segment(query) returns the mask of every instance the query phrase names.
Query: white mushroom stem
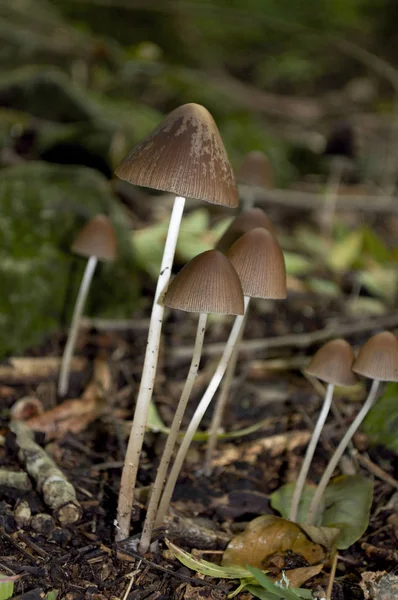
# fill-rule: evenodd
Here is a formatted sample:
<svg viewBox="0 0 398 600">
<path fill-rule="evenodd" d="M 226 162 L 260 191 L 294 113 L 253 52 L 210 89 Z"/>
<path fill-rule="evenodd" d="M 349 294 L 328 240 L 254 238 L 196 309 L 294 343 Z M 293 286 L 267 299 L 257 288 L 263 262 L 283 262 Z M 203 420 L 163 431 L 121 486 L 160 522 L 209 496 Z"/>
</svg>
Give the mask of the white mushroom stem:
<svg viewBox="0 0 398 600">
<path fill-rule="evenodd" d="M 206 451 L 204 473 L 206 476 L 210 476 L 212 471 L 212 461 L 217 442 L 217 437 L 229 397 L 232 384 L 236 368 L 237 361 L 239 354 L 239 347 L 244 331 L 247 320 L 248 310 L 246 310 L 239 334 L 232 354 L 226 370 L 225 376 L 222 382 L 220 393 L 217 399 L 209 430 L 209 436 Z"/>
<path fill-rule="evenodd" d="M 372 384 L 367 398 L 364 404 L 339 444 L 330 460 L 322 477 L 317 487 L 309 508 L 306 521 L 306 524 L 314 524 L 318 511 L 320 501 L 323 495 L 337 465 L 344 453 L 349 443 L 365 417 L 376 401 L 380 384 L 380 380 L 374 380 Z"/>
<path fill-rule="evenodd" d="M 156 527 L 161 525 L 167 512 L 182 465 L 190 445 L 204 415 L 208 407 L 216 392 L 227 367 L 237 341 L 244 317 L 244 315 L 238 315 L 235 319 L 230 335 L 219 363 L 205 393 L 199 403 L 185 434 L 169 475 L 159 506 L 155 523 Z M 248 308 L 250 298 L 246 296 L 244 298 L 244 313 Z"/>
<path fill-rule="evenodd" d="M 75 305 L 71 324 L 66 345 L 64 351 L 61 365 L 58 386 L 58 394 L 62 396 L 66 395 L 69 385 L 69 378 L 71 361 L 73 356 L 74 350 L 79 328 L 80 321 L 91 283 L 98 260 L 96 256 L 90 256 L 87 262 L 82 280 Z"/>
<path fill-rule="evenodd" d="M 296 521 L 300 502 L 303 490 L 311 462 L 313 458 L 316 446 L 318 442 L 327 417 L 331 406 L 334 390 L 334 384 L 329 383 L 327 389 L 322 408 L 319 416 L 311 439 L 307 448 L 304 460 L 297 481 L 293 495 L 289 519 L 292 521 Z"/>
<path fill-rule="evenodd" d="M 145 553 L 149 548 L 157 510 L 167 473 L 168 467 L 170 462 L 187 404 L 189 399 L 197 376 L 201 355 L 207 320 L 207 313 L 201 313 L 199 317 L 193 355 L 188 375 L 173 419 L 154 483 L 152 489 L 142 534 L 139 546 L 140 552 Z"/>
<path fill-rule="evenodd" d="M 131 514 L 134 498 L 134 492 L 140 456 L 143 443 L 149 407 L 152 396 L 156 373 L 164 308 L 162 301 L 163 296 L 167 290 L 169 284 L 179 230 L 185 204 L 185 197 L 176 196 L 171 216 L 158 280 L 150 320 L 147 344 L 139 392 L 136 402 L 135 411 L 123 468 L 118 503 L 117 516 L 116 537 L 118 541 L 126 539 L 129 534 Z"/>
</svg>

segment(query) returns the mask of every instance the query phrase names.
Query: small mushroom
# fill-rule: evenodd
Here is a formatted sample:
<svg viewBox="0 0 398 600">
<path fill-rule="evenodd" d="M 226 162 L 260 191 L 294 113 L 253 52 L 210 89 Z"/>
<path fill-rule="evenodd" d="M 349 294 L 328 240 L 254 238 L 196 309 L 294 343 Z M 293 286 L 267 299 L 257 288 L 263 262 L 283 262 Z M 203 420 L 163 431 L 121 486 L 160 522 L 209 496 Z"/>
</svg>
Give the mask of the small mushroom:
<svg viewBox="0 0 398 600">
<path fill-rule="evenodd" d="M 152 489 L 140 544 L 140 550 L 143 554 L 148 550 L 160 497 L 166 477 L 167 471 L 184 414 L 197 374 L 200 361 L 208 313 L 238 315 L 244 312 L 243 290 L 238 275 L 228 259 L 220 252 L 216 250 L 211 250 L 202 253 L 190 261 L 178 274 L 171 283 L 164 299 L 164 304 L 172 308 L 190 312 L 199 312 L 199 317 L 195 344 L 189 372 L 172 422 Z"/>
<path fill-rule="evenodd" d="M 116 176 L 133 184 L 170 192 L 176 194 L 168 231 L 151 313 L 147 346 L 139 391 L 135 407 L 135 412 L 122 474 L 117 514 L 117 540 L 128 538 L 135 485 L 149 407 L 155 380 L 164 310 L 161 300 L 169 284 L 176 245 L 186 197 L 201 199 L 211 203 L 233 208 L 238 206 L 238 194 L 232 169 L 217 127 L 210 113 L 201 105 L 191 103 L 181 106 L 172 112 L 136 147 L 126 156 L 116 170 Z"/>
<path fill-rule="evenodd" d="M 314 523 L 316 518 L 320 501 L 337 465 L 353 436 L 376 400 L 380 385 L 382 381 L 398 382 L 398 340 L 391 332 L 382 332 L 371 337 L 360 350 L 351 370 L 358 374 L 373 379 L 369 393 L 361 409 L 339 444 L 329 462 L 317 487 L 309 509 L 306 522 L 310 525 Z"/>
<path fill-rule="evenodd" d="M 355 384 L 357 380 L 352 370 L 352 366 L 355 359 L 354 352 L 350 344 L 343 339 L 335 339 L 324 344 L 314 355 L 305 371 L 307 374 L 311 375 L 328 384 L 322 408 L 320 413 L 307 449 L 305 456 L 297 481 L 293 495 L 289 518 L 293 521 L 296 520 L 302 493 L 313 456 L 332 403 L 333 395 L 335 386 L 351 386 Z"/>
<path fill-rule="evenodd" d="M 84 307 L 98 260 L 107 261 L 114 261 L 117 255 L 117 241 L 115 231 L 109 218 L 104 215 L 97 215 L 86 224 L 75 240 L 72 246 L 72 251 L 88 259 L 75 305 L 70 329 L 62 360 L 58 385 L 58 392 L 60 396 L 65 396 L 68 390 L 70 367 L 76 341 L 80 320 Z"/>
<path fill-rule="evenodd" d="M 249 231 L 256 228 L 263 227 L 275 235 L 274 227 L 270 219 L 262 209 L 258 208 L 252 208 L 242 212 L 234 218 L 217 243 L 216 249 L 224 253 L 228 252 L 232 245 L 243 235 Z"/>
<path fill-rule="evenodd" d="M 251 297 L 270 298 L 286 298 L 286 274 L 283 254 L 275 238 L 265 229 L 258 228 L 247 233 L 234 244 L 228 255 L 240 278 L 244 296 L 244 315 L 238 315 L 236 318 L 218 366 L 206 390 L 197 407 L 185 434 L 172 467 L 160 502 L 155 525 L 161 525 L 169 506 L 176 482 L 190 445 L 203 417 L 221 382 L 238 339 L 243 325 Z"/>
<path fill-rule="evenodd" d="M 265 153 L 261 151 L 251 151 L 246 156 L 240 168 L 237 172 L 236 178 L 238 183 L 244 185 L 243 194 L 244 208 L 249 209 L 254 205 L 256 192 L 256 188 L 270 189 L 274 187 L 274 179 L 272 167 Z"/>
</svg>

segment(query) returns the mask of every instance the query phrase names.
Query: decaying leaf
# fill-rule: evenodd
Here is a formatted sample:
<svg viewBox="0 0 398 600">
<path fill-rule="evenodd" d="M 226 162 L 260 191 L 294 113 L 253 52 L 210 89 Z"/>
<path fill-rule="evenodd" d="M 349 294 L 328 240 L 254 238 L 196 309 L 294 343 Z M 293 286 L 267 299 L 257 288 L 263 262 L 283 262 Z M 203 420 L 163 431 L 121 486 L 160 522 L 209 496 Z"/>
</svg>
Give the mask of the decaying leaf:
<svg viewBox="0 0 398 600">
<path fill-rule="evenodd" d="M 240 565 L 248 565 L 263 569 L 267 568 L 270 558 L 277 554 L 293 553 L 299 555 L 310 565 L 314 565 L 320 563 L 328 557 L 328 548 L 312 540 L 300 525 L 272 515 L 265 515 L 252 520 L 245 531 L 232 539 L 224 553 L 222 562 L 223 566 Z"/>
<path fill-rule="evenodd" d="M 62 438 L 67 432 L 76 433 L 82 431 L 105 410 L 106 406 L 105 400 L 111 386 L 111 377 L 109 368 L 106 362 L 100 359 L 96 359 L 94 366 L 94 373 L 93 378 L 87 387 L 81 398 L 69 400 L 65 401 L 51 409 L 29 419 L 25 421 L 31 430 L 45 432 L 49 438 L 54 439 Z"/>
</svg>

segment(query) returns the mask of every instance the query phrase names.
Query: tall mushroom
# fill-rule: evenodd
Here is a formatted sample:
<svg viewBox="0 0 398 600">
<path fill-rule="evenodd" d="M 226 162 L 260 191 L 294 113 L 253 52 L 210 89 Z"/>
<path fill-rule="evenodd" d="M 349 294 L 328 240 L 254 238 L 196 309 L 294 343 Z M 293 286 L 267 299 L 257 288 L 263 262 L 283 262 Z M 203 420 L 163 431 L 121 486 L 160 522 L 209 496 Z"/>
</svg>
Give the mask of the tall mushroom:
<svg viewBox="0 0 398 600">
<path fill-rule="evenodd" d="M 391 332 L 382 332 L 371 337 L 360 350 L 351 370 L 358 374 L 373 379 L 369 393 L 365 402 L 336 449 L 330 460 L 318 485 L 310 505 L 306 521 L 309 524 L 313 524 L 316 518 L 320 501 L 337 465 L 353 436 L 376 400 L 381 381 L 398 381 L 398 340 Z"/>
<path fill-rule="evenodd" d="M 210 114 L 204 107 L 197 104 L 186 104 L 173 111 L 155 128 L 153 132 L 128 154 L 116 170 L 116 176 L 133 184 L 170 192 L 176 194 L 168 231 L 151 313 L 148 338 L 139 393 L 136 401 L 134 417 L 122 474 L 117 513 L 117 529 L 116 536 L 119 541 L 128 536 L 138 465 L 143 442 L 149 406 L 155 379 L 164 309 L 161 299 L 168 287 L 178 234 L 186 197 L 190 197 L 233 208 L 238 205 L 238 196 L 233 174 L 226 152 L 216 125 Z"/>
<path fill-rule="evenodd" d="M 306 451 L 305 457 L 299 474 L 293 495 L 289 518 L 292 522 L 296 520 L 302 493 L 313 456 L 332 403 L 333 395 L 335 386 L 351 386 L 355 384 L 357 380 L 352 370 L 352 366 L 355 359 L 354 352 L 350 344 L 343 339 L 336 339 L 326 343 L 315 353 L 305 371 L 307 373 L 315 377 L 328 384 L 322 408 Z"/>
<path fill-rule="evenodd" d="M 158 505 L 170 461 L 182 420 L 197 374 L 200 361 L 208 313 L 237 315 L 244 313 L 244 304 L 242 287 L 238 275 L 228 259 L 220 252 L 216 250 L 211 250 L 198 255 L 187 264 L 172 281 L 164 299 L 164 304 L 172 308 L 190 312 L 199 312 L 199 317 L 196 338 L 190 369 L 172 422 L 150 497 L 146 518 L 140 543 L 141 552 L 146 552 L 149 546 Z"/>
<path fill-rule="evenodd" d="M 236 368 L 239 351 L 239 346 L 242 339 L 248 316 L 248 311 L 246 311 L 244 320 L 224 377 L 222 381 L 220 392 L 216 402 L 212 418 L 209 429 L 209 437 L 206 450 L 204 473 L 206 476 L 210 476 L 212 469 L 212 461 L 217 442 L 217 436 L 218 432 L 229 396 Z M 259 208 L 252 208 L 239 214 L 231 223 L 218 242 L 216 248 L 226 253 L 238 239 L 247 232 L 259 227 L 263 227 L 274 235 L 274 228 L 272 223 L 263 210 Z"/>
<path fill-rule="evenodd" d="M 228 255 L 240 278 L 244 294 L 245 314 L 248 309 L 250 297 L 271 298 L 277 298 L 281 299 L 286 297 L 286 274 L 283 254 L 275 238 L 265 229 L 258 228 L 247 233 L 238 240 L 232 247 Z M 198 405 L 185 434 L 166 483 L 160 503 L 156 520 L 156 525 L 160 525 L 164 519 L 184 460 L 190 445 L 202 419 L 218 387 L 227 367 L 244 322 L 244 316 L 236 316 L 236 318 L 222 356 L 208 387 Z"/>
<path fill-rule="evenodd" d="M 70 367 L 76 341 L 80 320 L 84 307 L 98 260 L 109 261 L 115 260 L 117 253 L 117 241 L 115 232 L 111 222 L 107 216 L 103 215 L 97 215 L 86 224 L 77 237 L 72 246 L 72 251 L 88 259 L 74 308 L 71 325 L 61 364 L 58 386 L 58 392 L 60 396 L 64 396 L 68 392 Z"/>
</svg>

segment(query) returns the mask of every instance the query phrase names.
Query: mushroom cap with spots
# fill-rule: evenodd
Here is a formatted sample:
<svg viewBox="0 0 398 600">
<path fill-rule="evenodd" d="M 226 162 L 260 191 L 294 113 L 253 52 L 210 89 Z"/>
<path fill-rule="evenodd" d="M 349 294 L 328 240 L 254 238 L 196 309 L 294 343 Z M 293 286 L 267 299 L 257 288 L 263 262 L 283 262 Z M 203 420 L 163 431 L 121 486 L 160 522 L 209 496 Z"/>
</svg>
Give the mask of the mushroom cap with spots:
<svg viewBox="0 0 398 600">
<path fill-rule="evenodd" d="M 103 261 L 114 261 L 117 257 L 117 239 L 115 231 L 110 219 L 104 215 L 97 215 L 88 222 L 78 235 L 71 247 L 72 251 L 83 256 L 88 257 L 94 256 Z"/>
<path fill-rule="evenodd" d="M 115 172 L 118 177 L 133 184 L 173 193 L 179 196 L 194 198 L 233 208 L 239 205 L 238 193 L 232 168 L 216 124 L 207 109 L 198 104 L 191 103 L 180 106 L 172 112 L 137 146 L 124 158 Z"/>
<path fill-rule="evenodd" d="M 325 344 L 315 353 L 305 371 L 308 374 L 313 376 L 326 383 L 341 386 L 350 386 L 355 385 L 357 379 L 352 370 L 352 366 L 355 359 L 355 355 L 352 347 L 346 340 L 339 338 L 330 341 Z"/>
<path fill-rule="evenodd" d="M 220 252 L 216 250 L 209 250 L 198 255 L 188 262 L 172 281 L 165 295 L 164 304 L 172 308 L 192 312 L 240 315 L 244 314 L 244 301 L 242 287 L 238 275 L 228 259 Z"/>
</svg>

